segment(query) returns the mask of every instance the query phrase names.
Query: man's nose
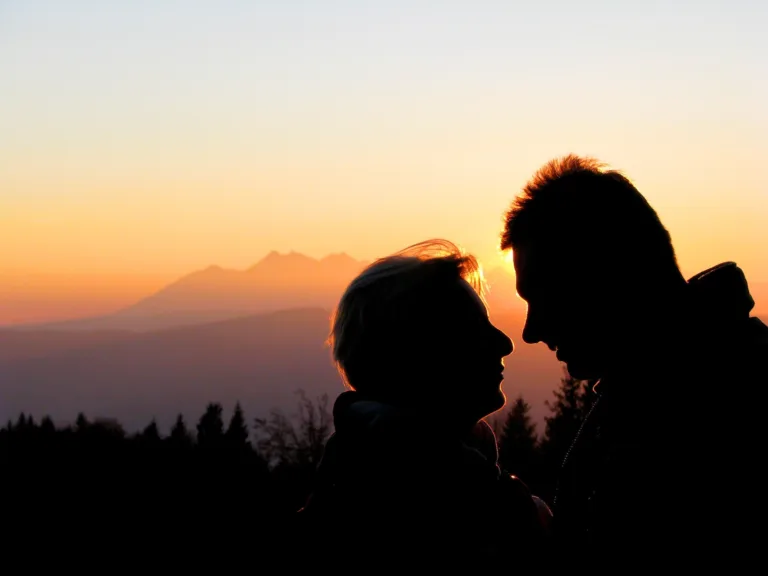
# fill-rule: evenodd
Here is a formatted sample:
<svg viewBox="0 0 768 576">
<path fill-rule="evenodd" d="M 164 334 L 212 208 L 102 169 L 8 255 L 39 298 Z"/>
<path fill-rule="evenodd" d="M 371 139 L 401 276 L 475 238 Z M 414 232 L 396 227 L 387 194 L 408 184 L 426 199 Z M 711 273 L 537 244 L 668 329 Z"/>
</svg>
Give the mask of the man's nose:
<svg viewBox="0 0 768 576">
<path fill-rule="evenodd" d="M 522 337 L 523 341 L 529 344 L 535 344 L 541 342 L 542 338 L 537 321 L 528 312 L 522 333 Z"/>
</svg>

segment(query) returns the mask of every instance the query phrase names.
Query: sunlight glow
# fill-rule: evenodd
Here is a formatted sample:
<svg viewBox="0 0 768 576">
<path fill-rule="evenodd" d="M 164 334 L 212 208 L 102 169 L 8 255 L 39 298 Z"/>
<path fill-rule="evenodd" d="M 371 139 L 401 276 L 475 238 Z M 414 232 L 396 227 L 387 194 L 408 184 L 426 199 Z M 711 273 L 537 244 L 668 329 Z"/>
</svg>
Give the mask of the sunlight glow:
<svg viewBox="0 0 768 576">
<path fill-rule="evenodd" d="M 768 193 L 768 173 L 759 168 L 766 151 L 768 75 L 753 72 L 763 68 L 768 38 L 763 32 L 768 3 L 733 0 L 726 11 L 706 2 L 694 10 L 666 10 L 662 27 L 654 10 L 632 12 L 620 3 L 560 3 L 558 9 L 538 3 L 490 3 L 482 10 L 398 1 L 330 8 L 324 2 L 301 3 L 301 18 L 291 2 L 159 3 L 118 1 L 122 8 L 94 8 L 95 3 L 0 2 L 0 152 L 0 246 L 0 323 L 101 313 L 127 306 L 180 277 L 215 264 L 225 269 L 250 269 L 264 253 L 294 251 L 318 259 L 342 251 L 366 263 L 418 238 L 437 237 L 459 242 L 482 261 L 493 284 L 498 267 L 511 272 L 513 252 L 498 250 L 504 210 L 537 168 L 550 159 L 568 153 L 592 156 L 626 174 L 647 198 L 669 230 L 684 274 L 690 276 L 721 261 L 736 260 L 754 287 L 768 286 Z M 588 61 L 602 61 L 613 73 L 571 66 L 570 51 L 574 45 Z M 563 85 L 573 86 L 565 106 L 560 93 Z M 649 29 L 659 50 L 646 49 Z M 72 275 L 88 279 L 69 289 Z"/>
</svg>

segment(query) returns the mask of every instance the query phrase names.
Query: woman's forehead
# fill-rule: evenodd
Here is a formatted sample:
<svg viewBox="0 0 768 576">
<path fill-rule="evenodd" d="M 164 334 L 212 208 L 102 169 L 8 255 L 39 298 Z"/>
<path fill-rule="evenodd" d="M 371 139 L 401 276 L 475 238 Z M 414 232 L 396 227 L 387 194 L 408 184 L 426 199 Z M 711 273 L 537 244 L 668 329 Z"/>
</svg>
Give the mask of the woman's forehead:
<svg viewBox="0 0 768 576">
<path fill-rule="evenodd" d="M 462 278 L 456 278 L 455 280 L 445 281 L 434 283 L 430 286 L 424 286 L 424 290 L 414 293 L 412 298 L 408 298 L 416 308 L 445 310 L 445 307 L 452 307 L 459 306 L 468 307 L 485 306 L 481 298 L 470 283 Z"/>
<path fill-rule="evenodd" d="M 454 286 L 452 291 L 450 299 L 447 303 L 450 307 L 457 311 L 466 312 L 472 314 L 480 314 L 484 316 L 488 316 L 488 311 L 485 303 L 481 297 L 472 285 L 464 279 L 460 279 Z"/>
</svg>

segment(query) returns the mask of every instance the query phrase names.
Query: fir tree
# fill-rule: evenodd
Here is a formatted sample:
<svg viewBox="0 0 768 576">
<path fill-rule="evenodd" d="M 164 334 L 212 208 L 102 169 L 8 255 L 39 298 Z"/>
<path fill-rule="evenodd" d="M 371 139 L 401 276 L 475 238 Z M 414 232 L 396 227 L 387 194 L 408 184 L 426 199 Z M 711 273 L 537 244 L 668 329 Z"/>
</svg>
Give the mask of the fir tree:
<svg viewBox="0 0 768 576">
<path fill-rule="evenodd" d="M 530 406 L 520 394 L 517 398 L 508 412 L 504 422 L 499 443 L 499 462 L 506 471 L 519 477 L 524 481 L 530 483 L 534 478 L 536 467 L 538 440 L 534 423 L 531 421 Z"/>
</svg>

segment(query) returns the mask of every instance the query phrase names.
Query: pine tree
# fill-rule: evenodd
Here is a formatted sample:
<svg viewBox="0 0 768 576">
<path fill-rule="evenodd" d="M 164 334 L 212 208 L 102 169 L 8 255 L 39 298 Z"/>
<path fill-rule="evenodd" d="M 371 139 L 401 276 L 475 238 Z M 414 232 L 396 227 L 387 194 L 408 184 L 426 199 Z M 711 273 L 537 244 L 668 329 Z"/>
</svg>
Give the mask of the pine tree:
<svg viewBox="0 0 768 576">
<path fill-rule="evenodd" d="M 546 423 L 542 449 L 546 456 L 553 466 L 559 466 L 575 438 L 595 399 L 595 395 L 592 389 L 591 382 L 575 379 L 565 371 L 559 387 L 554 393 L 555 400 L 545 402 L 552 414 L 545 419 Z"/>
<path fill-rule="evenodd" d="M 146 441 L 157 441 L 161 440 L 158 427 L 155 419 L 152 420 L 144 429 L 141 434 L 142 439 Z"/>
<path fill-rule="evenodd" d="M 508 412 L 502 429 L 499 444 L 499 462 L 506 471 L 519 477 L 524 481 L 529 483 L 535 479 L 538 441 L 535 424 L 531 421 L 530 406 L 520 394 L 517 398 Z"/>
<path fill-rule="evenodd" d="M 235 407 L 234 411 L 225 435 L 227 443 L 230 447 L 238 449 L 249 447 L 249 432 L 241 405 L 238 401 Z"/>
<path fill-rule="evenodd" d="M 224 435 L 224 426 L 222 416 L 222 406 L 217 403 L 209 403 L 197 426 L 197 433 L 198 445 L 201 447 L 213 447 L 221 442 Z"/>
<path fill-rule="evenodd" d="M 54 424 L 50 416 L 45 416 L 41 421 L 40 430 L 47 435 L 55 433 L 56 429 Z"/>
<path fill-rule="evenodd" d="M 169 440 L 174 444 L 181 447 L 190 445 L 192 442 L 192 438 L 189 432 L 182 414 L 179 414 L 171 430 Z"/>
<path fill-rule="evenodd" d="M 78 414 L 76 420 L 75 425 L 78 432 L 82 432 L 86 430 L 90 424 L 82 412 Z"/>
</svg>

